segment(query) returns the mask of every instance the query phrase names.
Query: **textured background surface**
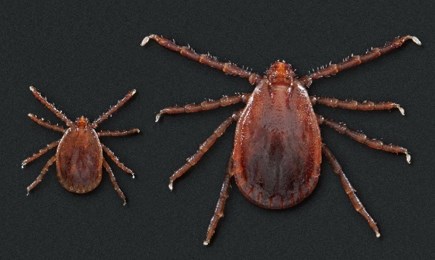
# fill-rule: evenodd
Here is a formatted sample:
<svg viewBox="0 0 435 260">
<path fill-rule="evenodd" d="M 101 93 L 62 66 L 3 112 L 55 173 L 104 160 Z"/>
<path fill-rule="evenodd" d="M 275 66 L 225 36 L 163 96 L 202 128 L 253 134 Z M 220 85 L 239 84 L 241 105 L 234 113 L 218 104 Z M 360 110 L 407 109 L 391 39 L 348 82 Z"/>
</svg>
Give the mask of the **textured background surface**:
<svg viewBox="0 0 435 260">
<path fill-rule="evenodd" d="M 142 257 L 162 258 L 275 257 L 313 258 L 322 257 L 347 258 L 435 257 L 433 243 L 435 239 L 434 152 L 434 121 L 435 5 L 429 1 L 409 3 L 394 1 L 382 4 L 374 2 L 343 4 L 341 0 L 307 4 L 303 1 L 279 1 L 256 3 L 249 1 L 206 1 L 141 1 L 108 5 L 78 2 L 66 4 L 58 1 L 28 2 L 11 1 L 1 7 L 0 79 L 2 93 L 0 211 L 0 255 L 21 258 Z M 399 51 L 371 63 L 329 79 L 316 81 L 310 90 L 311 94 L 343 98 L 397 101 L 405 107 L 407 114 L 404 118 L 397 112 L 358 112 L 316 108 L 321 113 L 338 121 L 346 121 L 351 128 L 363 130 L 368 135 L 408 147 L 413 156 L 413 164 L 409 167 L 403 157 L 372 150 L 328 129 L 323 130 L 324 140 L 333 150 L 366 207 L 377 221 L 383 236 L 377 240 L 366 223 L 353 209 L 328 165 L 324 165 L 319 185 L 311 197 L 294 209 L 279 211 L 263 210 L 247 202 L 233 185 L 226 212 L 211 247 L 206 248 L 201 244 L 216 202 L 232 146 L 233 127 L 188 175 L 177 183 L 172 194 L 167 188 L 168 177 L 231 112 L 234 107 L 199 114 L 164 117 L 160 124 L 153 123 L 155 113 L 162 107 L 213 98 L 253 89 L 245 80 L 230 77 L 183 58 L 153 43 L 143 49 L 138 44 L 148 33 L 158 33 L 190 45 L 200 52 L 209 52 L 224 60 L 229 60 L 262 72 L 276 59 L 289 60 L 301 75 L 313 68 L 384 43 L 401 34 L 416 34 L 423 43 L 423 48 L 409 43 Z M 128 106 L 102 125 L 102 129 L 120 129 L 139 127 L 142 131 L 141 136 L 102 140 L 138 175 L 134 181 L 112 165 L 119 183 L 130 201 L 124 209 L 106 175 L 99 189 L 83 197 L 66 192 L 57 182 L 52 168 L 43 183 L 27 198 L 24 189 L 36 177 L 49 155 L 21 170 L 20 161 L 61 135 L 33 124 L 26 115 L 30 112 L 57 122 L 56 118 L 32 97 L 28 85 L 34 85 L 72 118 L 85 114 L 92 120 L 134 87 L 139 93 Z"/>
</svg>

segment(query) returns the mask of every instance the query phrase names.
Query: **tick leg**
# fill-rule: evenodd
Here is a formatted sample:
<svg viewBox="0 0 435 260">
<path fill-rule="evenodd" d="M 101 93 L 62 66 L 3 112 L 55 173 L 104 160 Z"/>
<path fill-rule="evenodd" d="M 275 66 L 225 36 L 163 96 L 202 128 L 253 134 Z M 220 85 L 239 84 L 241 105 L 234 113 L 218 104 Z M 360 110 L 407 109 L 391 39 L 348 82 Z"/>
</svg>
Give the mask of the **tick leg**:
<svg viewBox="0 0 435 260">
<path fill-rule="evenodd" d="M 386 152 L 398 154 L 400 153 L 405 155 L 409 165 L 411 162 L 411 156 L 406 148 L 398 146 L 391 144 L 385 145 L 382 141 L 374 139 L 368 138 L 365 134 L 354 131 L 347 128 L 345 124 L 335 122 L 331 120 L 326 119 L 322 116 L 317 115 L 319 125 L 325 125 L 331 128 L 341 134 L 344 134 L 348 136 L 352 139 L 365 145 L 373 149 L 381 150 Z"/>
<path fill-rule="evenodd" d="M 420 40 L 414 36 L 407 35 L 405 36 L 397 37 L 391 42 L 386 43 L 383 47 L 373 48 L 369 51 L 362 55 L 353 55 L 343 60 L 343 62 L 335 64 L 330 64 L 326 67 L 322 67 L 312 74 L 301 77 L 300 80 L 305 86 L 310 87 L 312 80 L 316 80 L 321 78 L 326 77 L 332 76 L 342 71 L 355 67 L 359 65 L 373 60 L 396 49 L 401 47 L 406 41 L 411 40 L 417 45 L 421 45 Z"/>
<path fill-rule="evenodd" d="M 176 171 L 174 173 L 169 179 L 169 184 L 168 186 L 171 191 L 173 188 L 173 182 L 182 176 L 201 159 L 204 154 L 212 147 L 218 138 L 222 136 L 230 125 L 240 117 L 241 111 L 235 113 L 230 117 L 228 118 L 216 128 L 212 135 L 207 138 L 205 142 L 202 143 L 196 153 L 187 159 L 187 162 L 180 168 Z"/>
<path fill-rule="evenodd" d="M 379 110 L 385 110 L 398 109 L 401 114 L 405 116 L 405 111 L 399 104 L 391 102 L 380 102 L 376 103 L 371 101 L 360 102 L 352 100 L 339 100 L 334 98 L 322 97 L 318 97 L 310 96 L 311 102 L 314 105 L 318 104 L 323 105 L 334 108 L 338 108 L 350 110 L 370 111 Z"/>
<path fill-rule="evenodd" d="M 74 125 L 73 124 L 73 122 L 69 119 L 60 111 L 51 103 L 47 101 L 47 99 L 41 95 L 41 94 L 35 87 L 31 86 L 29 88 L 32 93 L 33 93 L 34 97 L 44 105 L 68 126 Z"/>
<path fill-rule="evenodd" d="M 119 159 L 108 147 L 103 144 L 101 144 L 104 151 L 115 164 L 122 170 L 126 173 L 132 176 L 133 180 L 135 177 L 135 176 L 134 172 L 123 164 Z"/>
<path fill-rule="evenodd" d="M 48 171 L 49 167 L 56 161 L 56 156 L 52 156 L 47 162 L 36 179 L 27 187 L 27 194 L 28 196 L 31 190 L 32 190 L 41 182 Z"/>
<path fill-rule="evenodd" d="M 115 191 L 116 191 L 118 195 L 123 201 L 123 205 L 124 207 L 127 203 L 126 198 L 123 192 L 120 188 L 117 182 L 112 170 L 106 160 L 103 160 L 103 165 L 109 175 L 110 180 L 113 186 Z"/>
<path fill-rule="evenodd" d="M 230 183 L 231 177 L 229 173 L 228 172 L 225 176 L 220 193 L 220 194 L 214 213 L 213 217 L 211 219 L 208 229 L 207 228 L 206 238 L 203 243 L 205 246 L 209 245 L 210 241 L 214 234 L 219 221 L 224 215 L 224 210 L 226 202 L 226 201 L 229 196 Z"/>
<path fill-rule="evenodd" d="M 23 168 L 28 164 L 32 162 L 49 151 L 50 150 L 58 146 L 58 145 L 60 141 L 58 140 L 59 141 L 55 141 L 49 144 L 45 147 L 41 149 L 36 153 L 22 161 L 21 167 Z"/>
<path fill-rule="evenodd" d="M 131 135 L 140 133 L 140 130 L 136 128 L 133 129 L 117 131 L 100 131 L 97 133 L 99 137 L 119 137 Z"/>
<path fill-rule="evenodd" d="M 233 96 L 225 96 L 217 100 L 212 100 L 204 101 L 199 104 L 191 103 L 193 104 L 188 104 L 182 107 L 174 106 L 176 107 L 168 107 L 161 110 L 156 116 L 156 122 L 158 122 L 162 115 L 167 114 L 173 115 L 174 114 L 190 113 L 194 113 L 202 111 L 214 110 L 220 107 L 224 107 L 236 104 L 242 102 L 246 103 L 251 94 L 243 93 Z"/>
<path fill-rule="evenodd" d="M 127 93 L 125 97 L 118 101 L 116 105 L 113 106 L 107 111 L 100 116 L 92 123 L 92 127 L 95 128 L 97 128 L 99 124 L 106 120 L 114 113 L 132 98 L 136 92 L 135 88 Z"/>
<path fill-rule="evenodd" d="M 53 124 L 47 121 L 42 118 L 38 118 L 36 115 L 29 113 L 28 116 L 30 119 L 39 125 L 46 128 L 56 131 L 64 133 L 65 131 L 66 130 L 62 127 L 57 125 L 53 125 Z"/>
<path fill-rule="evenodd" d="M 206 65 L 215 69 L 220 70 L 229 75 L 236 76 L 247 79 L 251 85 L 255 85 L 261 78 L 261 76 L 257 74 L 248 71 L 237 66 L 237 65 L 230 62 L 221 62 L 209 54 L 198 54 L 192 49 L 188 46 L 181 46 L 176 44 L 175 42 L 158 35 L 152 34 L 143 39 L 140 46 L 145 46 L 149 41 L 151 39 L 155 41 L 160 45 L 168 49 L 179 53 L 183 56 L 190 59 Z"/>
<path fill-rule="evenodd" d="M 363 216 L 366 220 L 371 228 L 375 233 L 378 239 L 381 235 L 378 228 L 376 223 L 370 215 L 366 210 L 364 206 L 359 199 L 356 194 L 356 192 L 347 178 L 336 158 L 325 144 L 323 144 L 322 151 L 325 156 L 329 162 L 332 168 L 333 172 L 339 176 L 341 184 L 343 188 L 350 200 L 355 210 Z"/>
</svg>

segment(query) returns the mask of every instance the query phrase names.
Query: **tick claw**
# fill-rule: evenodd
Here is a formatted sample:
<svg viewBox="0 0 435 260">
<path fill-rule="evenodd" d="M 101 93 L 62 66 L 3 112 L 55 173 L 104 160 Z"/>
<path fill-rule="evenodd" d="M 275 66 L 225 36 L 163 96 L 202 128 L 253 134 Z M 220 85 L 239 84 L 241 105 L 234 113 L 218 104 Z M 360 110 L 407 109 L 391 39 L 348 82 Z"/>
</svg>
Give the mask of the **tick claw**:
<svg viewBox="0 0 435 260">
<path fill-rule="evenodd" d="M 127 205 L 127 201 L 125 200 L 124 199 L 123 206 L 126 206 Z"/>
<path fill-rule="evenodd" d="M 142 41 L 140 45 L 140 46 L 144 46 L 149 42 L 150 38 L 152 35 L 148 36 L 146 36 Z"/>
<path fill-rule="evenodd" d="M 155 122 L 158 122 L 160 119 L 162 114 L 161 113 L 158 113 L 157 115 L 156 113 Z"/>
<path fill-rule="evenodd" d="M 203 244 L 204 246 L 208 246 L 209 245 L 209 241 L 205 240 L 204 242 L 203 240 Z"/>
<path fill-rule="evenodd" d="M 173 182 L 171 179 L 168 186 L 170 190 L 171 192 L 173 189 Z"/>
<path fill-rule="evenodd" d="M 26 196 L 29 196 L 30 192 L 30 191 L 27 187 L 27 191 Z"/>
<path fill-rule="evenodd" d="M 420 46 L 422 45 L 421 41 L 416 37 L 414 36 L 410 36 L 411 40 L 416 44 Z"/>
<path fill-rule="evenodd" d="M 377 230 L 376 232 L 376 237 L 379 238 L 381 237 L 381 235 Z"/>
<path fill-rule="evenodd" d="M 405 153 L 406 157 L 406 160 L 408 164 L 411 164 L 411 155 L 407 152 Z"/>
<path fill-rule="evenodd" d="M 132 177 L 132 179 L 135 179 L 135 174 L 133 172 Z"/>
<path fill-rule="evenodd" d="M 398 104 L 397 108 L 403 117 L 404 115 L 405 117 L 405 112 L 404 108 L 399 105 Z"/>
</svg>

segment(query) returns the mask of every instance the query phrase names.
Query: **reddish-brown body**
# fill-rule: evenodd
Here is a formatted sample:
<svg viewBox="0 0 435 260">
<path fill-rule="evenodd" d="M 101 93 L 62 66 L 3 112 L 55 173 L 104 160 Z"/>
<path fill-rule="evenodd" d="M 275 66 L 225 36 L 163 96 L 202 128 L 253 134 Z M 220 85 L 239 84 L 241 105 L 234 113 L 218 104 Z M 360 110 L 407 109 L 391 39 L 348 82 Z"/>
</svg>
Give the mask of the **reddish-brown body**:
<svg viewBox="0 0 435 260">
<path fill-rule="evenodd" d="M 161 110 L 156 117 L 156 122 L 164 114 L 191 113 L 219 108 L 242 102 L 246 104 L 245 108 L 233 114 L 218 126 L 211 136 L 202 143 L 196 153 L 187 159 L 186 163 L 172 174 L 169 179 L 169 188 L 173 190 L 173 182 L 182 176 L 199 161 L 233 122 L 237 122 L 233 151 L 214 213 L 209 225 L 203 245 L 208 245 L 223 214 L 226 201 L 229 195 L 230 182 L 233 177 L 241 193 L 251 202 L 261 207 L 271 209 L 282 209 L 294 206 L 310 195 L 317 185 L 323 155 L 330 164 L 333 171 L 339 178 L 345 192 L 354 208 L 367 222 L 376 235 L 380 238 L 380 233 L 376 223 L 359 200 L 355 191 L 332 152 L 322 141 L 319 126 L 325 125 L 371 148 L 397 154 L 404 154 L 409 164 L 411 157 L 406 148 L 391 144 L 385 144 L 379 140 L 369 138 L 365 135 L 347 128 L 346 126 L 324 118 L 313 111 L 313 106 L 318 104 L 336 108 L 365 111 L 398 109 L 404 116 L 404 110 L 398 103 L 345 100 L 339 100 L 334 98 L 309 96 L 307 90 L 314 80 L 334 75 L 342 71 L 373 60 L 400 47 L 409 39 L 421 46 L 419 39 L 409 35 L 399 37 L 379 48 L 373 48 L 362 55 L 353 55 L 336 64 L 330 64 L 304 76 L 298 77 L 289 64 L 280 61 L 274 62 L 264 76 L 245 70 L 230 62 L 221 62 L 209 54 L 198 54 L 189 47 L 177 45 L 175 42 L 158 35 L 152 34 L 142 39 L 142 47 L 151 39 L 169 50 L 177 52 L 183 56 L 221 71 L 227 74 L 247 79 L 251 85 L 255 85 L 253 92 L 224 97 L 218 100 L 203 101 L 199 104 L 189 104 L 182 107 L 168 107 Z"/>
<path fill-rule="evenodd" d="M 50 150 L 57 147 L 56 154 L 50 158 L 35 181 L 27 187 L 28 194 L 32 190 L 41 182 L 51 165 L 56 161 L 57 177 L 61 185 L 68 191 L 73 193 L 82 194 L 90 192 L 99 186 L 101 182 L 104 168 L 108 174 L 114 188 L 118 195 L 126 205 L 126 198 L 119 186 L 109 165 L 103 156 L 103 150 L 115 164 L 125 172 L 134 178 L 134 173 L 119 160 L 112 151 L 100 142 L 100 137 L 114 137 L 135 134 L 140 132 L 138 128 L 120 131 L 102 131 L 96 132 L 96 129 L 100 123 L 106 120 L 121 107 L 135 94 L 136 90 L 131 90 L 125 97 L 94 121 L 91 123 L 83 116 L 79 118 L 74 122 L 69 119 L 60 111 L 37 91 L 34 87 L 29 87 L 35 97 L 67 125 L 67 129 L 39 118 L 32 114 L 28 115 L 31 120 L 40 125 L 49 129 L 63 133 L 62 138 L 58 141 L 52 142 L 38 152 L 24 160 L 22 163 L 22 167 L 35 160 Z"/>
<path fill-rule="evenodd" d="M 230 164 L 230 174 L 234 176 L 236 183 L 243 195 L 253 203 L 264 208 L 279 209 L 291 207 L 299 203 L 311 193 L 316 186 L 320 172 L 322 143 L 318 123 L 306 90 L 298 82 L 294 81 L 290 84 L 280 83 L 272 84 L 264 78 L 256 87 L 246 105 L 237 124 L 233 151 Z"/>
<path fill-rule="evenodd" d="M 56 162 L 57 176 L 60 183 L 65 189 L 71 192 L 80 194 L 89 192 L 95 189 L 100 184 L 102 177 L 103 151 L 96 131 L 88 125 L 81 127 L 74 126 L 67 130 L 61 140 L 57 149 L 56 156 Z"/>
</svg>

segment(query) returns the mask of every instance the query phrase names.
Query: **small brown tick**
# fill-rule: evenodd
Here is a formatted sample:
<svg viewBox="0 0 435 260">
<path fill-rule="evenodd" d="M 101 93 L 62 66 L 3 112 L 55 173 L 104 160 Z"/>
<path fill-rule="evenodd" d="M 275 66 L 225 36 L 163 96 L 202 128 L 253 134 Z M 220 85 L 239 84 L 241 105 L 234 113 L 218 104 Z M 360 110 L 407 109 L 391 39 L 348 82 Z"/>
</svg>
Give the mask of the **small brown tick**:
<svg viewBox="0 0 435 260">
<path fill-rule="evenodd" d="M 69 192 L 80 194 L 88 193 L 98 187 L 102 179 L 102 168 L 104 167 L 108 174 L 114 188 L 118 195 L 123 201 L 123 205 L 126 205 L 126 197 L 120 188 L 112 171 L 109 165 L 103 156 L 103 150 L 112 161 L 122 170 L 134 178 L 134 173 L 120 161 L 110 149 L 100 142 L 99 137 L 114 137 L 125 136 L 139 133 L 141 131 L 136 128 L 128 130 L 118 131 L 103 131 L 95 132 L 98 125 L 107 119 L 115 112 L 133 97 L 137 90 L 132 90 L 114 106 L 91 123 L 83 115 L 74 122 L 69 119 L 52 104 L 47 101 L 32 85 L 30 89 L 36 99 L 37 99 L 66 124 L 67 129 L 61 126 L 54 125 L 47 121 L 32 114 L 28 114 L 29 118 L 36 123 L 49 129 L 63 133 L 62 138 L 49 144 L 45 147 L 23 161 L 21 166 L 23 167 L 43 155 L 50 150 L 57 147 L 56 154 L 50 158 L 35 181 L 27 187 L 27 195 L 41 182 L 51 165 L 56 162 L 57 177 L 61 185 Z"/>
</svg>

